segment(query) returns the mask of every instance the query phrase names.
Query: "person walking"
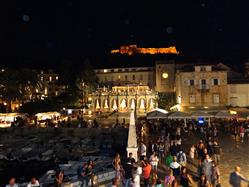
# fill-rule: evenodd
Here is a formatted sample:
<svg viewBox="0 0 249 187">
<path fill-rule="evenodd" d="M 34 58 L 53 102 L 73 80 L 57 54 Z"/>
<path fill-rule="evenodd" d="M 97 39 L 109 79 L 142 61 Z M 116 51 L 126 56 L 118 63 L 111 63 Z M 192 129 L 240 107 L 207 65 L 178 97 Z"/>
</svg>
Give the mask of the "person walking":
<svg viewBox="0 0 249 187">
<path fill-rule="evenodd" d="M 213 145 L 214 155 L 214 159 L 215 163 L 219 164 L 220 160 L 221 150 L 220 146 L 217 141 L 214 141 Z"/>
<path fill-rule="evenodd" d="M 216 161 L 212 161 L 212 170 L 211 181 L 212 187 L 216 187 L 219 183 L 220 185 L 220 172 L 219 168 L 215 162 Z"/>
<path fill-rule="evenodd" d="M 142 141 L 140 149 L 140 161 L 146 159 L 147 147 L 146 146 Z"/>
<path fill-rule="evenodd" d="M 181 170 L 180 183 L 182 187 L 188 187 L 192 185 L 193 183 L 193 181 L 190 175 L 188 174 L 187 169 L 186 167 L 182 167 Z"/>
<path fill-rule="evenodd" d="M 170 165 L 170 169 L 172 169 L 173 173 L 173 174 L 177 179 L 180 175 L 180 167 L 181 167 L 179 163 L 178 164 L 177 159 L 174 155 L 173 160 L 173 161 Z"/>
<path fill-rule="evenodd" d="M 124 171 L 125 175 L 124 173 L 125 183 L 125 187 L 129 187 L 132 179 L 132 175 L 133 165 L 131 162 L 132 161 L 128 159 L 125 165 L 124 166 Z"/>
<path fill-rule="evenodd" d="M 173 174 L 173 170 L 168 170 L 168 175 L 165 176 L 165 178 L 164 183 L 165 187 L 171 187 L 173 182 L 175 179 L 175 178 Z"/>
<path fill-rule="evenodd" d="M 180 150 L 177 154 L 177 162 L 182 166 L 186 166 L 187 162 L 187 158 L 185 152 L 184 154 L 183 150 Z"/>
<path fill-rule="evenodd" d="M 154 175 L 158 174 L 157 173 L 157 168 L 159 160 L 156 154 L 156 152 L 152 152 L 154 153 L 151 155 L 149 160 L 152 167 L 153 176 Z"/>
<path fill-rule="evenodd" d="M 114 160 L 113 160 L 112 164 L 116 172 L 116 178 L 119 180 L 118 183 L 121 179 L 121 160 L 120 155 L 118 152 L 115 156 Z"/>
<path fill-rule="evenodd" d="M 202 164 L 202 171 L 205 175 L 209 183 L 210 185 L 212 181 L 211 182 L 212 170 L 212 161 L 207 153 L 205 160 L 204 158 L 204 160 Z"/>
<path fill-rule="evenodd" d="M 238 166 L 236 166 L 235 169 L 235 171 L 230 174 L 229 183 L 230 183 L 232 187 L 241 187 L 241 182 L 244 181 L 248 183 L 249 183 L 249 180 L 245 178 L 241 173 L 240 175 L 241 168 Z"/>
<path fill-rule="evenodd" d="M 61 187 L 62 183 L 63 183 L 64 175 L 64 174 L 62 170 L 60 170 L 56 172 L 55 177 L 55 187 Z"/>
<path fill-rule="evenodd" d="M 192 145 L 190 149 L 190 150 L 189 154 L 192 161 L 194 161 L 196 148 L 195 149 L 195 145 Z"/>
<path fill-rule="evenodd" d="M 142 168 L 143 172 L 142 172 L 144 180 L 144 187 L 148 187 L 149 185 L 150 176 L 152 168 L 150 164 L 149 164 L 147 160 L 143 161 L 142 162 Z"/>
</svg>

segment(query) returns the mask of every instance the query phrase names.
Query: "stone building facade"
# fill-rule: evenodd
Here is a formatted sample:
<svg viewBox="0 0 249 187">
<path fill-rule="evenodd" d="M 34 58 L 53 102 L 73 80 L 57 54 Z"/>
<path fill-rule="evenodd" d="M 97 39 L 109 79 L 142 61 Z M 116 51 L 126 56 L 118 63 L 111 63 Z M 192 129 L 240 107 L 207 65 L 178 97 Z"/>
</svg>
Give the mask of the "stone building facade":
<svg viewBox="0 0 249 187">
<path fill-rule="evenodd" d="M 182 108 L 187 107 L 214 107 L 225 106 L 228 100 L 227 83 L 227 71 L 224 69 L 218 68 L 214 65 L 198 65 L 194 66 L 187 66 L 183 68 L 178 70 L 176 74 L 176 101 Z"/>
<path fill-rule="evenodd" d="M 132 110 L 136 110 L 137 113 L 146 113 L 152 110 L 157 107 L 157 92 L 150 90 L 148 86 L 136 85 L 127 85 L 125 86 L 115 86 L 111 88 L 113 89 L 102 88 L 95 92 L 90 95 L 89 96 L 88 100 L 90 99 L 91 104 L 92 108 L 95 112 L 110 112 L 115 111 L 124 112 L 128 112 Z"/>
</svg>

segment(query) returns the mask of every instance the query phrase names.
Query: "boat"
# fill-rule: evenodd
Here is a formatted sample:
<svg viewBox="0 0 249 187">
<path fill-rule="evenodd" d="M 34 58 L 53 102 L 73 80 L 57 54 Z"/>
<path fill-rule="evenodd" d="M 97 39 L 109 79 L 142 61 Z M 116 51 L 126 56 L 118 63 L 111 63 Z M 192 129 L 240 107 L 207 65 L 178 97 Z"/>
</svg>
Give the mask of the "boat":
<svg viewBox="0 0 249 187">
<path fill-rule="evenodd" d="M 59 164 L 59 170 L 63 170 L 64 172 L 64 181 L 62 185 L 63 187 L 80 186 L 82 182 L 78 180 L 78 174 L 77 172 L 79 167 L 81 167 L 83 163 L 87 163 L 90 160 L 94 161 L 94 172 L 95 176 L 93 181 L 94 185 L 98 186 L 103 183 L 109 182 L 115 178 L 115 170 L 113 169 L 112 162 L 113 157 L 93 156 L 82 157 L 79 161 L 70 161 L 69 160 L 67 164 Z M 49 170 L 39 179 L 40 185 L 42 187 L 49 187 L 54 185 L 55 173 L 57 172 L 54 170 Z"/>
</svg>

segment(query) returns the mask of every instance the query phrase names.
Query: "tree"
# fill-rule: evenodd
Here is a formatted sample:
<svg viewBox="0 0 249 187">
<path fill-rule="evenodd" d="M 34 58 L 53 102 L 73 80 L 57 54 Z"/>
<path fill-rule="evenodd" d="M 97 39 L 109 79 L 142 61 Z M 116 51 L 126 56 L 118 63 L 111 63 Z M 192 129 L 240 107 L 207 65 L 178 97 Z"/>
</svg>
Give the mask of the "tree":
<svg viewBox="0 0 249 187">
<path fill-rule="evenodd" d="M 83 85 L 87 85 L 89 93 L 90 92 L 91 92 L 95 91 L 98 85 L 98 80 L 93 68 L 89 59 L 85 59 L 84 63 L 83 64 L 82 71 L 81 71 L 77 81 L 78 83 L 80 82 L 85 84 Z"/>
<path fill-rule="evenodd" d="M 159 93 L 158 96 L 158 107 L 160 108 L 167 109 L 167 110 L 175 104 L 175 93 Z"/>
<path fill-rule="evenodd" d="M 0 79 L 0 94 L 3 100 L 7 101 L 8 109 L 10 109 L 11 103 L 11 101 L 19 100 L 20 101 L 27 99 L 34 93 L 35 86 L 37 85 L 37 75 L 34 71 L 26 69 L 18 69 L 20 70 L 14 69 L 6 69 L 5 71 L 1 72 Z"/>
</svg>

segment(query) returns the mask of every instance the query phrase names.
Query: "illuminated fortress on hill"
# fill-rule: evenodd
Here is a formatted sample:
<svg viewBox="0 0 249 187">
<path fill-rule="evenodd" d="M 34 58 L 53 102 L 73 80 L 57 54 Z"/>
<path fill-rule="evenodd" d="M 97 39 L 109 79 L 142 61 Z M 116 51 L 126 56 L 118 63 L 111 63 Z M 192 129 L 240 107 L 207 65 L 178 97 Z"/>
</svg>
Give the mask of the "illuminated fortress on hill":
<svg viewBox="0 0 249 187">
<path fill-rule="evenodd" d="M 175 46 L 173 46 L 166 48 L 138 48 L 137 45 L 131 45 L 127 46 L 121 46 L 120 49 L 117 49 L 111 50 L 111 54 L 118 54 L 116 53 L 132 55 L 137 53 L 142 54 L 149 54 L 153 55 L 158 54 L 179 54 Z"/>
</svg>

